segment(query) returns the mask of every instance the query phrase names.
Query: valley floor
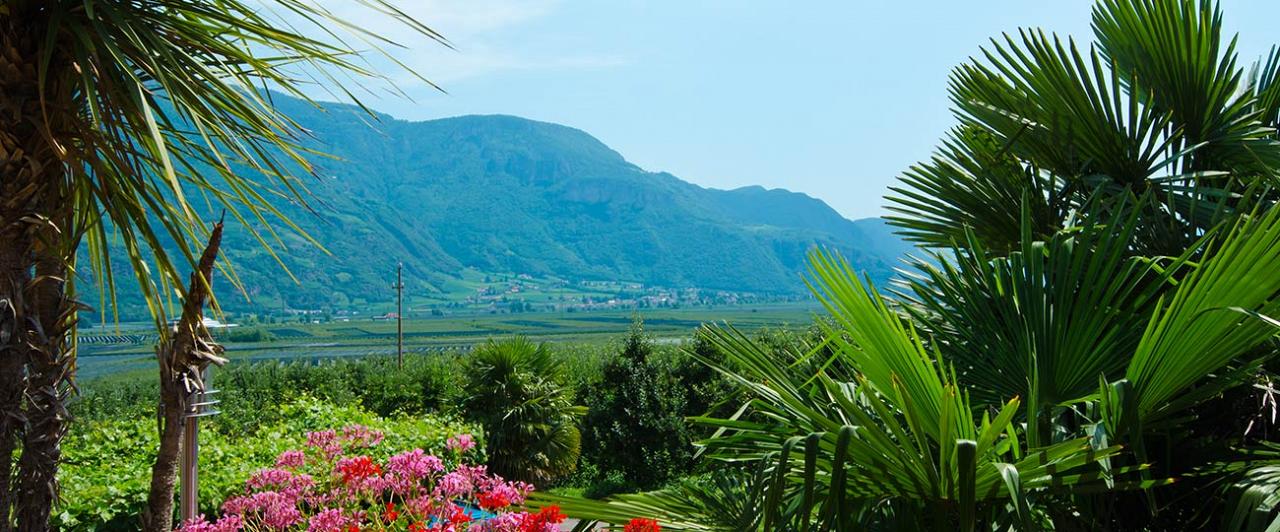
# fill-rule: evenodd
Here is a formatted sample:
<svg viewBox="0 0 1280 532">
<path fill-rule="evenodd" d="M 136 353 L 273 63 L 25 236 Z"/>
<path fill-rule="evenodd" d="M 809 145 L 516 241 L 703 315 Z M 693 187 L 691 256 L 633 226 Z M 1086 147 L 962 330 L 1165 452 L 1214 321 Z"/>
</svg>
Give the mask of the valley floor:
<svg viewBox="0 0 1280 532">
<path fill-rule="evenodd" d="M 404 350 L 409 353 L 425 353 L 467 350 L 477 343 L 493 338 L 523 335 L 535 340 L 562 343 L 598 344 L 617 339 L 628 329 L 633 318 L 632 310 L 587 312 L 540 312 L 415 318 L 404 320 Z M 363 318 L 319 324 L 270 324 L 255 326 L 268 332 L 273 339 L 263 342 L 237 342 L 224 340 L 228 357 L 235 361 L 288 360 L 319 360 L 396 354 L 396 320 Z M 676 342 L 688 339 L 691 332 L 703 323 L 725 323 L 744 330 L 793 325 L 806 327 L 819 309 L 814 303 L 772 303 L 768 304 L 644 310 L 637 313 L 644 321 L 645 330 L 659 342 Z M 82 329 L 77 372 L 82 380 L 111 374 L 153 369 L 155 363 L 152 348 L 154 337 L 149 324 L 122 324 L 118 327 Z"/>
</svg>

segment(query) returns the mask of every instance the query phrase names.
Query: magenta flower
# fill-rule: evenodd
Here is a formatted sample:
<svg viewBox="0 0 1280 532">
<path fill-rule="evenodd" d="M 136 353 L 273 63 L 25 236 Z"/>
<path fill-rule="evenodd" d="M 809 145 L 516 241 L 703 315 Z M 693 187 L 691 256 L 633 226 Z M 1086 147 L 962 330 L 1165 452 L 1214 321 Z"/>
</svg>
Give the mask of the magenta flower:
<svg viewBox="0 0 1280 532">
<path fill-rule="evenodd" d="M 313 432 L 306 433 L 308 447 L 314 448 L 324 455 L 326 459 L 331 460 L 342 452 L 342 448 L 340 443 L 337 439 L 336 431 L 330 430 L 325 431 Z"/>
<path fill-rule="evenodd" d="M 292 472 L 282 469 L 273 468 L 257 470 L 248 480 L 246 484 L 250 489 L 259 490 L 266 488 L 280 488 L 287 487 L 292 484 L 294 476 Z"/>
<path fill-rule="evenodd" d="M 401 452 L 381 461 L 381 453 L 364 454 L 360 449 L 378 445 L 384 440 L 381 432 L 354 424 L 339 431 L 329 430 L 306 433 L 306 448 L 282 452 L 275 460 L 274 466 L 257 470 L 245 481 L 245 493 L 224 500 L 221 518 L 213 522 L 201 517 L 184 524 L 180 532 L 227 532 L 281 530 L 327 532 L 349 532 L 365 525 L 404 525 L 421 532 L 509 531 L 516 532 L 550 532 L 555 530 L 551 514 L 530 515 L 518 510 L 533 486 L 519 482 L 509 482 L 482 467 L 461 463 L 451 469 L 442 459 L 419 448 Z M 448 439 L 451 461 L 465 459 L 467 451 L 477 446 L 470 434 L 458 434 Z M 474 503 L 494 515 L 474 519 L 455 503 L 464 500 Z"/>
<path fill-rule="evenodd" d="M 289 450 L 280 454 L 276 461 L 275 467 L 280 468 L 290 468 L 295 469 L 302 468 L 305 464 L 305 452 L 298 450 Z"/>
<path fill-rule="evenodd" d="M 343 528 L 351 521 L 340 510 L 331 508 L 322 511 L 311 517 L 307 531 L 310 532 L 342 532 Z"/>
<path fill-rule="evenodd" d="M 446 497 L 451 498 L 459 497 L 469 493 L 473 488 L 470 476 L 464 473 L 455 471 L 446 474 L 442 477 L 437 484 L 437 490 Z"/>
<path fill-rule="evenodd" d="M 458 453 L 464 453 L 475 447 L 475 443 L 472 436 L 469 434 L 460 434 L 449 438 L 446 444 L 447 448 Z"/>
<path fill-rule="evenodd" d="M 388 471 L 405 479 L 414 481 L 423 479 L 436 472 L 443 471 L 444 467 L 443 462 L 437 457 L 433 455 L 426 455 L 422 449 L 416 449 L 392 456 L 388 461 Z"/>
<path fill-rule="evenodd" d="M 232 515 L 221 518 L 216 521 L 211 523 L 202 514 L 196 518 L 187 521 L 178 528 L 178 532 L 240 532 L 243 528 L 243 520 L 238 516 Z"/>
<path fill-rule="evenodd" d="M 179 532 L 213 532 L 214 529 L 212 524 L 207 521 L 204 515 L 200 515 L 197 517 L 189 520 L 183 523 L 178 529 Z"/>
</svg>

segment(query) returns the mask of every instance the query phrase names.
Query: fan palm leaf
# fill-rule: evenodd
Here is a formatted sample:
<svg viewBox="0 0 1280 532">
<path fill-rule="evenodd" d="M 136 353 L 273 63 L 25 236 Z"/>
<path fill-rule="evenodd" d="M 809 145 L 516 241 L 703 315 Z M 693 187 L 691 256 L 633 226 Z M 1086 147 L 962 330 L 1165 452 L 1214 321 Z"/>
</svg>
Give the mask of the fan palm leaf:
<svg viewBox="0 0 1280 532">
<path fill-rule="evenodd" d="M 1178 287 L 1153 313 L 1125 373 L 1125 377 L 1133 385 L 1134 405 L 1139 420 L 1152 421 L 1167 417 L 1194 403 L 1187 398 L 1202 398 L 1201 394 L 1183 395 L 1196 383 L 1233 362 L 1240 362 L 1256 348 L 1275 336 L 1278 323 L 1272 316 L 1280 315 L 1280 272 L 1273 266 L 1280 263 L 1280 209 L 1274 207 L 1256 215 L 1241 219 L 1217 245 L 1212 246 L 1205 259 L 1179 283 Z"/>
<path fill-rule="evenodd" d="M 812 285 L 834 321 L 826 336 L 831 360 L 809 360 L 824 351 L 769 350 L 731 327 L 708 327 L 702 332 L 723 356 L 723 360 L 701 360 L 737 382 L 751 398 L 741 415 L 728 418 L 698 417 L 691 420 L 718 429 L 715 435 L 701 442 L 707 458 L 762 472 L 760 530 L 844 529 L 884 518 L 883 512 L 897 504 L 913 509 L 897 516 L 919 526 L 948 528 L 958 521 L 969 527 L 1002 512 L 1007 500 L 1019 515 L 1029 515 L 1026 493 L 1053 488 L 1099 486 L 1144 467 L 1117 468 L 1106 474 L 1096 464 L 1120 453 L 1119 446 L 1098 446 L 1084 436 L 1024 449 L 1014 422 L 1021 403 L 1017 397 L 977 415 L 953 374 L 871 287 L 863 284 L 843 259 L 819 251 L 811 256 Z M 604 502 L 562 501 L 574 516 L 616 522 L 639 516 L 657 517 L 676 528 L 701 529 L 706 524 L 669 495 L 636 494 Z"/>
<path fill-rule="evenodd" d="M 1084 217 L 1080 225 L 1041 240 L 1033 238 L 1029 223 L 1024 226 L 1020 249 L 1005 256 L 990 254 L 981 240 L 970 233 L 962 248 L 949 257 L 935 254 L 932 261 L 916 261 L 917 275 L 905 280 L 904 308 L 918 323 L 927 324 L 931 337 L 958 367 L 959 380 L 981 405 L 997 405 L 1013 397 L 1024 397 L 1035 427 L 1042 412 L 1054 406 L 1074 403 L 1096 393 L 1099 377 L 1119 378 L 1141 337 L 1141 332 L 1159 297 L 1172 285 L 1168 281 L 1186 259 L 1153 260 L 1131 255 L 1129 249 L 1138 225 L 1138 209 L 1118 209 L 1105 224 L 1096 216 Z M 1028 436 L 1036 443 L 1043 435 L 1033 430 Z"/>
</svg>

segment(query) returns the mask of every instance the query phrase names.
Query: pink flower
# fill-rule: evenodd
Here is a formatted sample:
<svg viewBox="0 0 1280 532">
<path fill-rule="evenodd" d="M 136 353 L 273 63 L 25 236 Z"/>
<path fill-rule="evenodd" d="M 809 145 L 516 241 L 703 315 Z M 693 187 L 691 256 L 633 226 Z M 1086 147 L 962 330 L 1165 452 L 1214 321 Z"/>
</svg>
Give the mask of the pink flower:
<svg viewBox="0 0 1280 532">
<path fill-rule="evenodd" d="M 551 532 L 563 515 L 557 511 L 528 514 L 514 507 L 523 503 L 532 486 L 490 474 L 485 467 L 460 464 L 450 470 L 441 458 L 418 448 L 395 454 L 384 462 L 354 450 L 378 445 L 384 440 L 382 432 L 354 424 L 339 431 L 329 430 L 306 433 L 307 446 L 300 450 L 287 450 L 275 458 L 274 466 L 257 470 L 245 481 L 246 492 L 224 500 L 222 518 L 212 522 L 203 518 L 183 524 L 181 532 L 239 532 L 243 530 L 304 530 L 318 532 L 350 532 L 364 525 L 376 526 L 389 520 L 406 521 L 410 531 L 424 532 L 501 531 L 524 532 Z M 450 461 L 465 460 L 468 451 L 476 447 L 476 441 L 470 434 L 457 434 L 447 439 Z M 491 518 L 473 519 L 456 501 L 472 501 L 496 515 Z"/>
<path fill-rule="evenodd" d="M 448 439 L 446 446 L 449 449 L 458 453 L 463 453 L 475 447 L 475 443 L 472 436 L 469 434 L 459 434 Z"/>
<path fill-rule="evenodd" d="M 473 487 L 470 477 L 466 474 L 458 471 L 454 471 L 446 474 L 440 479 L 437 485 L 437 490 L 447 498 L 453 498 L 461 496 L 470 492 Z"/>
<path fill-rule="evenodd" d="M 238 516 L 234 515 L 222 517 L 216 521 L 211 523 L 206 520 L 205 516 L 201 515 L 184 523 L 178 528 L 178 532 L 237 532 L 243 529 L 243 520 Z"/>
<path fill-rule="evenodd" d="M 311 517 L 307 531 L 310 532 L 342 532 L 343 528 L 351 521 L 343 515 L 341 509 L 326 509 Z"/>
<path fill-rule="evenodd" d="M 331 460 L 336 456 L 342 452 L 341 444 L 338 442 L 336 432 L 332 430 L 312 432 L 306 433 L 307 441 L 307 446 L 316 449 L 324 455 L 326 459 Z"/>
<path fill-rule="evenodd" d="M 521 525 L 525 518 L 525 514 L 521 513 L 506 513 L 478 522 L 473 529 L 482 532 L 523 532 Z"/>
<path fill-rule="evenodd" d="M 243 519 L 237 515 L 223 516 L 215 522 L 213 532 L 238 532 L 242 530 L 244 526 Z"/>
<path fill-rule="evenodd" d="M 286 470 L 275 468 L 258 470 L 250 477 L 246 483 L 247 487 L 253 490 L 259 490 L 266 488 L 287 487 L 292 483 L 294 475 L 290 472 Z"/>
<path fill-rule="evenodd" d="M 419 480 L 425 478 L 432 473 L 444 470 L 443 462 L 437 457 L 433 455 L 426 455 L 422 449 L 415 449 L 391 457 L 388 461 L 388 470 L 392 473 L 408 480 Z"/>
<path fill-rule="evenodd" d="M 291 468 L 295 469 L 303 467 L 305 464 L 305 452 L 298 450 L 289 450 L 280 454 L 276 461 L 276 468 Z"/>
<path fill-rule="evenodd" d="M 303 520 L 303 516 L 295 504 L 275 504 L 267 508 L 264 514 L 264 522 L 271 527 L 281 529 L 287 528 L 300 522 Z"/>
<path fill-rule="evenodd" d="M 409 499 L 405 502 L 405 506 L 410 514 L 421 519 L 432 515 L 434 511 L 444 505 L 441 501 L 432 497 L 425 495 Z"/>
<path fill-rule="evenodd" d="M 197 517 L 189 520 L 185 522 L 178 528 L 178 532 L 211 532 L 214 530 L 212 524 L 207 521 L 204 515 L 200 515 Z"/>
</svg>

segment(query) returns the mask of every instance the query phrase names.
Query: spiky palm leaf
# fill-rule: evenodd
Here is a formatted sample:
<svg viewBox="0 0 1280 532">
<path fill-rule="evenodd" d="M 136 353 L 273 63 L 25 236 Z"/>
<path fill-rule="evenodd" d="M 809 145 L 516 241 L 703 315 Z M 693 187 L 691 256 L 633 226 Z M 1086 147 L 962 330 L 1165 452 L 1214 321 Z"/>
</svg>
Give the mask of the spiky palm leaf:
<svg viewBox="0 0 1280 532">
<path fill-rule="evenodd" d="M 1273 128 L 1280 105 L 1274 82 L 1280 63 L 1273 57 L 1257 66 L 1248 78 L 1236 63 L 1234 42 L 1222 44 L 1221 14 L 1209 0 L 1106 0 L 1094 6 L 1095 45 L 1084 46 L 1030 29 L 992 42 L 979 59 L 956 69 L 949 88 L 955 108 L 965 126 L 991 136 L 1025 173 L 1018 181 L 1006 162 L 978 167 L 933 164 L 908 171 L 888 199 L 897 214 L 890 220 L 910 238 L 925 244 L 947 246 L 965 225 L 973 229 L 997 252 L 1020 236 L 1007 211 L 991 210 L 991 206 L 1023 193 L 1036 209 L 1049 197 L 1069 210 L 1102 196 L 1113 197 L 1156 191 L 1139 235 L 1147 235 L 1141 247 L 1176 255 L 1206 230 L 1250 208 L 1259 200 L 1274 201 L 1270 191 L 1280 164 L 1280 147 Z M 955 150 L 949 142 L 937 160 L 982 159 Z"/>
<path fill-rule="evenodd" d="M 1280 207 L 1274 207 L 1264 212 L 1242 219 L 1217 245 L 1212 246 L 1205 259 L 1181 281 L 1177 289 L 1153 313 L 1125 373 L 1133 388 L 1133 413 L 1140 422 L 1152 422 L 1169 417 L 1211 396 L 1215 390 L 1235 383 L 1221 378 L 1213 385 L 1189 394 L 1189 388 L 1232 362 L 1248 362 L 1244 358 L 1275 335 L 1279 323 L 1273 318 L 1280 314 L 1280 271 L 1274 267 L 1280 263 Z"/>
<path fill-rule="evenodd" d="M 782 357 L 731 328 L 707 328 L 703 332 L 725 359 L 702 361 L 738 382 L 753 397 L 742 415 L 727 419 L 700 417 L 693 420 L 719 430 L 702 443 L 709 458 L 765 472 L 760 530 L 842 529 L 883 519 L 885 509 L 898 505 L 911 509 L 898 515 L 909 523 L 946 528 L 957 522 L 968 527 L 1003 515 L 1007 500 L 1016 520 L 1031 522 L 1027 494 L 1040 490 L 1102 485 L 1143 467 L 1117 468 L 1106 474 L 1095 464 L 1121 452 L 1118 447 L 1098 447 L 1084 436 L 1033 448 L 1024 448 L 1013 421 L 1021 402 L 1016 398 L 977 415 L 949 368 L 875 291 L 862 283 L 842 259 L 816 252 L 811 262 L 814 289 L 836 324 L 828 331 L 830 360 L 807 361 L 821 351 L 786 351 Z M 634 495 L 603 503 L 568 502 L 578 516 L 615 522 L 628 515 L 657 517 L 676 527 L 698 528 L 706 525 L 669 496 Z M 853 368 L 851 375 L 835 368 Z"/>
<path fill-rule="evenodd" d="M 75 212 L 84 213 L 82 225 L 66 229 L 68 238 L 86 233 L 97 278 L 110 283 L 112 262 L 106 244 L 116 230 L 158 320 L 165 315 L 155 281 L 182 289 L 181 267 L 193 263 L 189 242 L 203 240 L 208 229 L 196 218 L 196 211 L 222 205 L 272 254 L 277 253 L 268 241 L 280 226 L 298 230 L 275 206 L 280 201 L 306 202 L 308 154 L 298 143 L 307 133 L 271 103 L 266 87 L 311 101 L 304 90 L 306 76 L 317 76 L 351 97 L 335 73 L 369 78 L 379 76 L 363 64 L 346 39 L 376 48 L 399 45 L 339 18 L 313 2 L 278 0 L 263 4 L 240 1 L 160 0 L 145 2 L 88 2 L 83 0 L 9 1 L 5 7 L 32 30 L 35 81 L 42 105 L 76 115 L 56 133 L 70 174 L 67 184 Z M 397 20 L 433 40 L 444 42 L 442 37 L 384 0 L 359 0 L 366 7 Z M 167 238 L 176 243 L 181 255 L 176 263 L 160 245 Z"/>
<path fill-rule="evenodd" d="M 544 483 L 573 471 L 580 453 L 581 440 L 576 421 L 585 413 L 583 408 L 572 404 L 570 390 L 561 384 L 561 367 L 544 344 L 536 344 L 522 336 L 500 341 L 491 340 L 473 352 L 469 365 L 466 405 L 468 413 L 480 423 L 485 432 L 490 470 L 509 478 L 538 483 Z"/>
<path fill-rule="evenodd" d="M 1138 209 L 1119 209 L 1104 223 L 1100 216 L 1085 216 L 1082 224 L 1039 241 L 1032 233 L 1029 215 L 1025 212 L 1020 249 L 1006 255 L 991 253 L 974 233 L 950 256 L 935 254 L 933 261 L 916 261 L 917 275 L 905 280 L 904 309 L 929 329 L 932 339 L 958 368 L 959 380 L 981 405 L 997 405 L 1011 397 L 1025 397 L 1032 426 L 1040 427 L 1041 417 L 1051 407 L 1074 403 L 1096 393 L 1099 377 L 1117 378 L 1122 374 L 1160 295 L 1171 285 L 1168 281 L 1185 259 L 1154 260 L 1132 256 L 1129 249 L 1138 225 Z M 1037 429 L 1028 435 L 1035 444 L 1044 436 Z"/>
</svg>

